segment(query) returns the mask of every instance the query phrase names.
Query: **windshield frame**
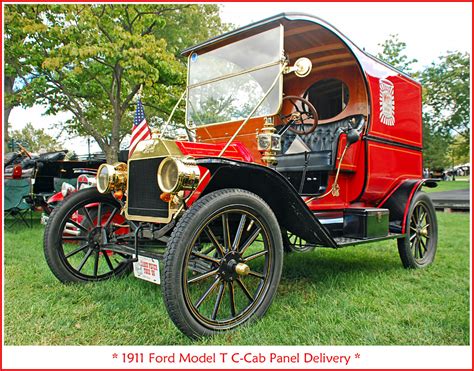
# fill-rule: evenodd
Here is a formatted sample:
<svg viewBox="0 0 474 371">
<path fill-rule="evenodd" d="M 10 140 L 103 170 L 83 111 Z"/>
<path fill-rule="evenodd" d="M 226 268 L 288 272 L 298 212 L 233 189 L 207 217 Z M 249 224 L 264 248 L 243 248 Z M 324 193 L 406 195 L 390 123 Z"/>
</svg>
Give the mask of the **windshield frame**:
<svg viewBox="0 0 474 371">
<path fill-rule="evenodd" d="M 193 130 L 213 126 L 240 122 L 244 121 L 246 118 L 228 121 L 224 121 L 200 125 L 189 125 L 188 115 L 190 107 L 190 97 L 189 90 L 193 88 L 217 82 L 238 76 L 257 71 L 274 66 L 279 65 L 281 68 L 285 62 L 284 41 L 284 27 L 281 23 L 277 26 L 273 28 L 280 28 L 279 48 L 281 55 L 280 59 L 277 61 L 255 66 L 244 70 L 231 73 L 218 77 L 204 81 L 195 84 L 189 85 L 190 71 L 190 64 L 193 52 L 188 55 L 188 57 L 186 91 L 185 125 L 186 129 Z M 251 117 L 254 119 L 276 115 L 281 110 L 283 91 L 283 74 L 280 74 L 278 85 L 276 88 L 278 89 L 278 103 L 276 108 L 276 112 L 267 115 Z M 251 35 L 246 37 L 225 45 L 224 46 L 230 45 L 255 35 Z M 220 48 L 215 48 L 208 51 L 216 50 Z M 262 32 L 254 34 L 257 35 Z"/>
</svg>

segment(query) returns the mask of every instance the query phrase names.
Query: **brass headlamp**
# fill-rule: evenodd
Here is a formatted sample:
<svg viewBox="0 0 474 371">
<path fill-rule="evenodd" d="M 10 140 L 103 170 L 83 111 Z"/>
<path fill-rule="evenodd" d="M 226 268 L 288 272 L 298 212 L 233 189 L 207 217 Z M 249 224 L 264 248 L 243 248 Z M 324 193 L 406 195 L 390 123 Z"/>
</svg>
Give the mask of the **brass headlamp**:
<svg viewBox="0 0 474 371">
<path fill-rule="evenodd" d="M 100 193 L 107 193 L 113 191 L 125 191 L 127 184 L 127 164 L 123 163 L 116 163 L 112 165 L 108 164 L 102 164 L 98 169 L 96 178 L 97 180 L 97 188 Z"/>
<path fill-rule="evenodd" d="M 158 169 L 157 176 L 158 185 L 164 193 L 175 194 L 183 190 L 194 190 L 198 185 L 200 177 L 200 171 L 194 159 L 190 157 L 181 158 L 171 157 L 166 157 L 161 163 Z"/>
</svg>

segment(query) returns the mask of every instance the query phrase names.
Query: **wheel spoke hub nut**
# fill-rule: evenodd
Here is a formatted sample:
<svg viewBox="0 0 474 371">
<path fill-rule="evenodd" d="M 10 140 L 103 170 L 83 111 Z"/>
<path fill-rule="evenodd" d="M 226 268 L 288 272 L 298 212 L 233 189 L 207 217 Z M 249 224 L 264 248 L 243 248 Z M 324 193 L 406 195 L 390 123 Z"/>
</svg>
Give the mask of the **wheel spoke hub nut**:
<svg viewBox="0 0 474 371">
<path fill-rule="evenodd" d="M 248 266 L 241 261 L 243 261 L 238 251 L 230 251 L 223 257 L 220 263 L 219 269 L 219 273 L 224 281 L 232 281 L 237 278 L 238 275 L 246 275 L 251 270 Z"/>
</svg>

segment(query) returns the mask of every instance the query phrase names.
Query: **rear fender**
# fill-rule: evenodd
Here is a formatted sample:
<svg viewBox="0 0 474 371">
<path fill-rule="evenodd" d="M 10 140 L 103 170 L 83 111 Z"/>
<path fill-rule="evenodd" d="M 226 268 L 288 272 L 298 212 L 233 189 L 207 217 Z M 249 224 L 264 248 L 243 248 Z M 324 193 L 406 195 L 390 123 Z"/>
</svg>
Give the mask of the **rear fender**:
<svg viewBox="0 0 474 371">
<path fill-rule="evenodd" d="M 436 187 L 436 183 L 430 179 L 409 179 L 403 181 L 390 192 L 382 201 L 378 206 L 380 208 L 386 208 L 390 210 L 390 232 L 395 233 L 406 233 L 406 221 L 411 201 L 416 192 L 420 190 L 423 185 L 430 187 Z"/>
<path fill-rule="evenodd" d="M 282 227 L 309 242 L 335 248 L 337 245 L 326 228 L 320 223 L 295 189 L 282 175 L 269 167 L 221 158 L 202 158 L 196 160 L 197 165 L 208 169 L 210 173 L 210 178 L 208 183 L 202 191 L 201 196 L 220 189 L 229 188 L 238 188 L 247 190 L 260 196 L 272 209 Z"/>
</svg>

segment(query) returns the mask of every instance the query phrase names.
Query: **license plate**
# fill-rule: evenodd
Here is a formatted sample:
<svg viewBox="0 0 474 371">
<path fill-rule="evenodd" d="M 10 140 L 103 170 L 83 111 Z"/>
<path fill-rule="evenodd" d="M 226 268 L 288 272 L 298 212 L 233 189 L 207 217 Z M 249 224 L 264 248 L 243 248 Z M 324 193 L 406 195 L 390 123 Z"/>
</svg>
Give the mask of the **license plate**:
<svg viewBox="0 0 474 371">
<path fill-rule="evenodd" d="M 135 277 L 157 284 L 160 284 L 160 277 L 159 260 L 143 256 L 138 256 L 138 261 L 134 263 L 134 273 Z"/>
</svg>

